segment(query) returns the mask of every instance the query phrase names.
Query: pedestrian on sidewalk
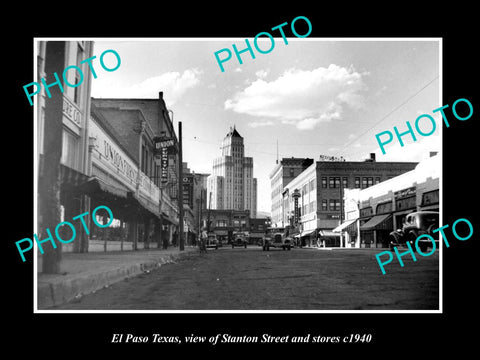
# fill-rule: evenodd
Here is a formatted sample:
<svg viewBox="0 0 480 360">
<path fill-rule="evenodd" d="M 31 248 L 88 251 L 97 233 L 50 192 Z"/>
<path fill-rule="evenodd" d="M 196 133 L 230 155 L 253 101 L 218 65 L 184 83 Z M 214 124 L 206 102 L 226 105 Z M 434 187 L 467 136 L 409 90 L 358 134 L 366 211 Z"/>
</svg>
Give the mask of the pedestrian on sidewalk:
<svg viewBox="0 0 480 360">
<path fill-rule="evenodd" d="M 167 236 L 164 235 L 166 234 L 162 234 L 162 237 L 163 249 L 167 249 L 168 247 L 168 240 Z"/>
<path fill-rule="evenodd" d="M 177 230 L 176 229 L 173 235 L 173 246 L 175 247 L 177 246 L 177 242 L 178 236 Z"/>
<path fill-rule="evenodd" d="M 206 244 L 208 236 L 207 232 L 205 228 L 202 228 L 202 230 L 200 236 L 199 247 L 200 253 L 204 252 L 205 253 L 207 252 L 206 248 Z"/>
</svg>

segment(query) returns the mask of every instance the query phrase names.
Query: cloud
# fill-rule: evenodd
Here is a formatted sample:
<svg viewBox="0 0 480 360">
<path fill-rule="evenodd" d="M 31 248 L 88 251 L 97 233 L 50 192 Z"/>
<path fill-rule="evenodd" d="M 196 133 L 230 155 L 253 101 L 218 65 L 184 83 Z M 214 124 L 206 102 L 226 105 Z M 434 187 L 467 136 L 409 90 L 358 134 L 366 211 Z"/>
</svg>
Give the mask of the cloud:
<svg viewBox="0 0 480 360">
<path fill-rule="evenodd" d="M 153 77 L 147 79 L 139 83 L 128 86 L 118 86 L 107 89 L 102 89 L 102 95 L 109 97 L 146 98 L 154 98 L 158 97 L 158 92 L 163 91 L 165 100 L 170 105 L 174 104 L 189 89 L 199 84 L 199 77 L 202 72 L 197 69 L 186 69 L 183 73 L 177 72 L 169 72 Z"/>
<path fill-rule="evenodd" d="M 329 121 L 341 118 L 342 114 L 347 108 L 358 109 L 364 106 L 364 100 L 361 93 L 365 88 L 363 80 L 363 74 L 357 73 L 353 67 L 346 68 L 331 64 L 328 68 L 320 67 L 310 71 L 291 69 L 287 70 L 275 80 L 268 82 L 260 78 L 241 91 L 236 93 L 232 98 L 225 101 L 225 109 L 254 116 L 270 118 L 285 123 L 294 125 L 299 129 L 305 130 L 312 129 L 322 122 Z M 257 76 L 264 74 L 258 73 Z"/>
<path fill-rule="evenodd" d="M 269 120 L 265 121 L 261 121 L 255 122 L 257 121 L 251 122 L 248 125 L 253 128 L 255 128 L 265 126 L 269 126 L 274 125 L 274 122 Z"/>
<path fill-rule="evenodd" d="M 257 78 L 263 79 L 268 75 L 268 71 L 263 69 L 259 70 L 254 74 L 258 77 Z"/>
</svg>

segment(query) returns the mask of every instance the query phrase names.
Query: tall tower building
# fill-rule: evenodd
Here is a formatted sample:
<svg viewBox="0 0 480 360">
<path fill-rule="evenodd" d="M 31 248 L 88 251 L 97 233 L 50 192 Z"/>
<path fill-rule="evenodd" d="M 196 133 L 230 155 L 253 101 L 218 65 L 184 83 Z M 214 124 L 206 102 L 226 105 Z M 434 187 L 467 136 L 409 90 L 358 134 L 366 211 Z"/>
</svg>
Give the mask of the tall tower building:
<svg viewBox="0 0 480 360">
<path fill-rule="evenodd" d="M 257 210 L 257 179 L 253 177 L 253 158 L 244 156 L 244 145 L 243 138 L 238 132 L 233 126 L 222 142 L 221 149 L 221 157 L 214 159 L 212 173 L 208 178 L 207 182 L 208 190 L 208 201 L 207 205 L 212 209 L 245 210 L 250 210 L 250 218 L 255 218 Z"/>
</svg>

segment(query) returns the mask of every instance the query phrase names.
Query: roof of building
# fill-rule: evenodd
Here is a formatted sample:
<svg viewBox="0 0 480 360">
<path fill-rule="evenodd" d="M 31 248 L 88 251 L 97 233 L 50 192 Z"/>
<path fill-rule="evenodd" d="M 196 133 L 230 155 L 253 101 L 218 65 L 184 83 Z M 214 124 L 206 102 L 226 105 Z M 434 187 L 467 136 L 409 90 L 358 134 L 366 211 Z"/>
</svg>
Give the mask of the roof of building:
<svg viewBox="0 0 480 360">
<path fill-rule="evenodd" d="M 229 133 L 228 132 L 227 137 L 235 137 L 242 138 L 242 137 L 238 132 L 235 127 L 235 124 L 232 129 L 232 127 L 231 126 Z"/>
<path fill-rule="evenodd" d="M 138 110 L 130 110 L 114 108 L 99 108 L 92 103 L 91 108 L 91 112 L 98 124 L 102 126 L 102 127 L 133 160 L 138 163 L 138 151 L 139 135 L 141 127 L 141 122 L 143 118 L 142 112 Z"/>
<path fill-rule="evenodd" d="M 142 114 L 152 130 L 154 134 L 159 135 L 162 131 L 166 131 L 166 136 L 170 136 L 176 138 L 175 129 L 174 131 L 172 119 L 170 119 L 169 111 L 163 98 L 163 92 L 159 92 L 159 98 L 93 98 L 90 100 L 99 108 L 116 108 L 120 110 L 137 110 L 142 112 Z"/>
</svg>

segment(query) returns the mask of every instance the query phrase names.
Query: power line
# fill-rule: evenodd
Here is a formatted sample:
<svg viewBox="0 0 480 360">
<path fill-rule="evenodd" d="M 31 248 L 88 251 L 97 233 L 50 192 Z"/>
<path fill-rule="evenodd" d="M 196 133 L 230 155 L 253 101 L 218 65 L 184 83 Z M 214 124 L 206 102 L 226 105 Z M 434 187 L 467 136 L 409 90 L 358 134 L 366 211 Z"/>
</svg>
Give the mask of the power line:
<svg viewBox="0 0 480 360">
<path fill-rule="evenodd" d="M 376 126 L 383 121 L 389 116 L 396 111 L 406 104 L 413 98 L 439 78 L 438 74 L 436 77 L 435 77 L 426 84 L 412 95 L 410 96 L 400 104 L 381 118 L 381 119 L 372 126 L 362 133 L 356 138 L 344 145 L 339 152 L 336 153 L 337 156 L 340 152 L 340 151 L 344 149 L 356 141 L 361 137 L 367 133 Z"/>
</svg>

